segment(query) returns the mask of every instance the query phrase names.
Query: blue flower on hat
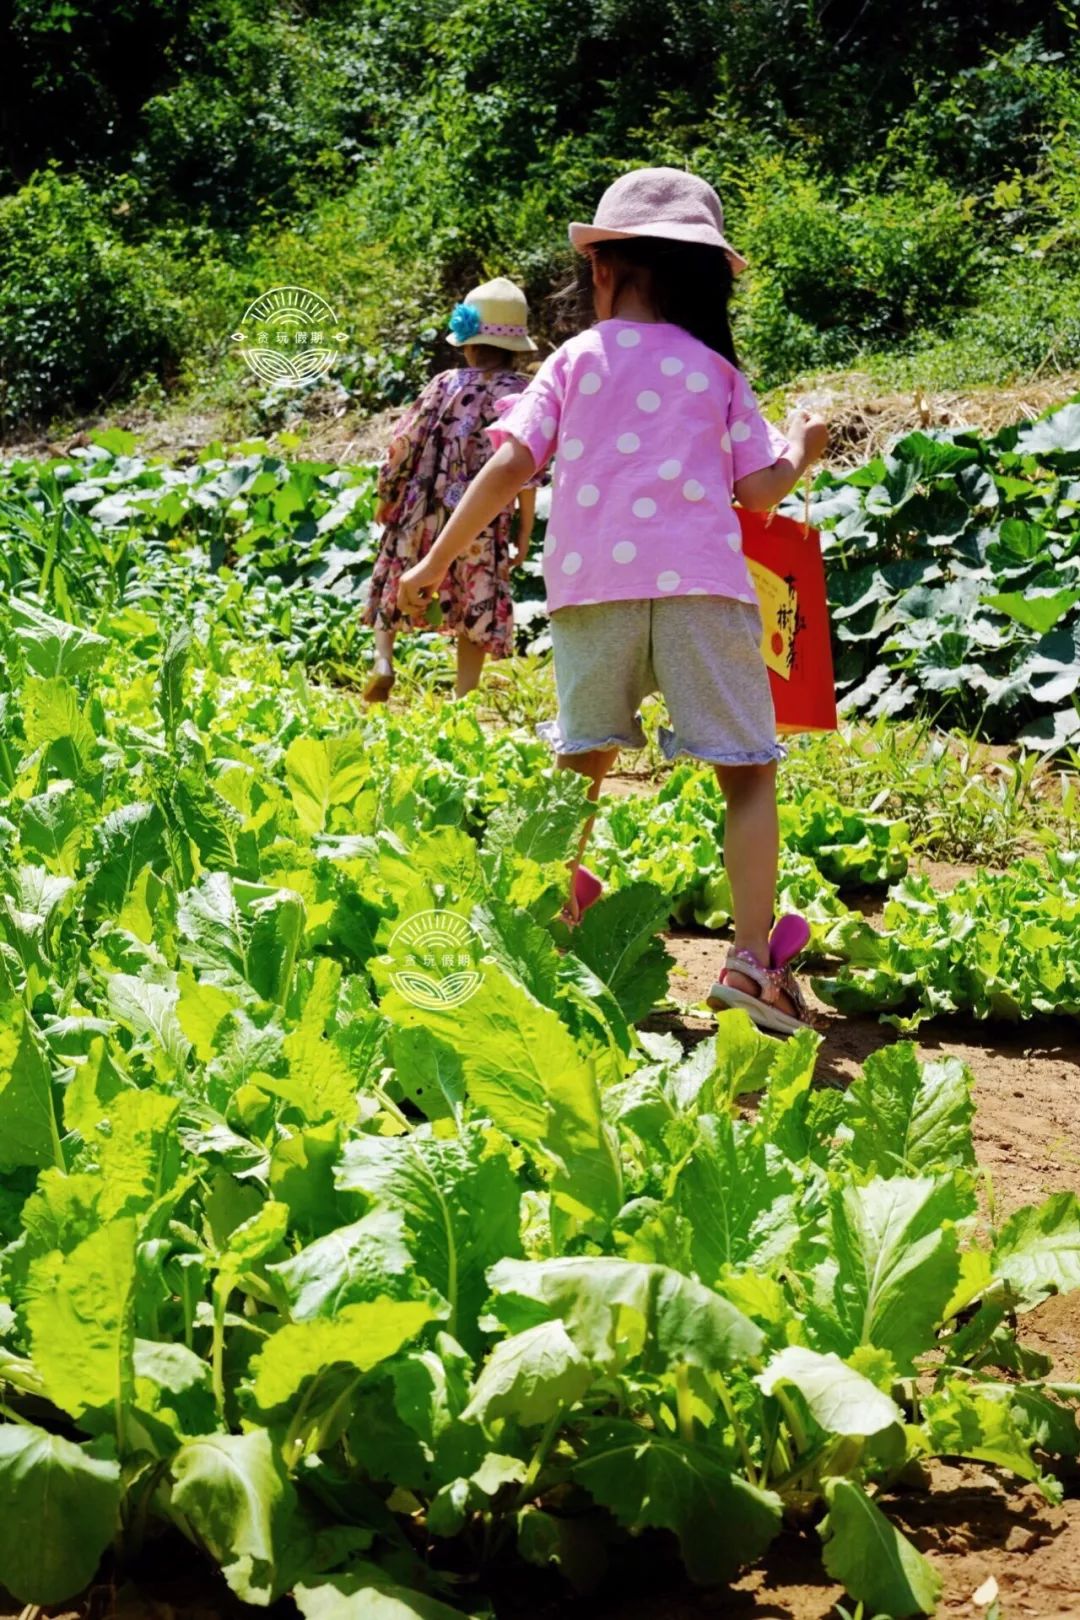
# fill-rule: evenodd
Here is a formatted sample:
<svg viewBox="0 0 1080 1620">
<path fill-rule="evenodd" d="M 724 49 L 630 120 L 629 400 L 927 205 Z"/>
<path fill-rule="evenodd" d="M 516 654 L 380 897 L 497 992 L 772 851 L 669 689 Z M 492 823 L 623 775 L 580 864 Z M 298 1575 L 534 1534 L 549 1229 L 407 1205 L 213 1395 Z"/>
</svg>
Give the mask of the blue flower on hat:
<svg viewBox="0 0 1080 1620">
<path fill-rule="evenodd" d="M 459 342 L 466 342 L 480 333 L 482 324 L 481 311 L 474 305 L 466 303 L 458 303 L 452 311 L 449 322 L 450 331 Z"/>
</svg>

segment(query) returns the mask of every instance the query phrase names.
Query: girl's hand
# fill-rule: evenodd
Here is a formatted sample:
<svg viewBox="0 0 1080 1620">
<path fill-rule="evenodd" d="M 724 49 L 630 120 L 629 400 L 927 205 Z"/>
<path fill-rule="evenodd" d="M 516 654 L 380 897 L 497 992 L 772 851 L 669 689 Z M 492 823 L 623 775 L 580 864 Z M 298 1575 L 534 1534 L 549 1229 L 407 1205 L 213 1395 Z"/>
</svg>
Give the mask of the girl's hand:
<svg viewBox="0 0 1080 1620">
<path fill-rule="evenodd" d="M 512 568 L 519 568 L 523 565 L 527 558 L 529 553 L 530 545 L 529 537 L 526 536 L 518 540 L 515 553 L 511 564 Z"/>
<path fill-rule="evenodd" d="M 793 447 L 801 451 L 801 459 L 805 467 L 821 459 L 828 447 L 829 435 L 827 424 L 820 415 L 801 409 L 797 409 L 791 413 L 785 428 L 786 436 Z"/>
<path fill-rule="evenodd" d="M 403 573 L 399 581 L 397 595 L 397 604 L 399 613 L 416 621 L 422 620 L 430 603 L 434 599 L 440 580 L 434 577 L 426 559 Z"/>
</svg>

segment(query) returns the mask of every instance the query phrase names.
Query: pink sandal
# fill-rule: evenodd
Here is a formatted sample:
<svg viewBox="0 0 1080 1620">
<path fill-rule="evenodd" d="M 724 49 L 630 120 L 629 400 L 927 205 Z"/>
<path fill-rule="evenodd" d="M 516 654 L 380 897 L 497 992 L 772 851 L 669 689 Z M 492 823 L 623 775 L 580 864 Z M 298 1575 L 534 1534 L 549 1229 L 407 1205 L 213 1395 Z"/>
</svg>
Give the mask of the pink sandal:
<svg viewBox="0 0 1080 1620">
<path fill-rule="evenodd" d="M 788 1035 L 813 1026 L 810 1013 L 800 988 L 790 968 L 791 960 L 804 949 L 810 938 L 810 928 L 805 918 L 796 914 L 787 914 L 776 923 L 769 940 L 770 958 L 768 966 L 763 965 L 749 950 L 730 949 L 723 970 L 706 999 L 712 1008 L 738 1007 L 744 1009 L 757 1026 L 770 1032 Z M 725 982 L 730 972 L 737 972 L 761 986 L 757 996 L 735 988 Z M 786 995 L 796 1010 L 797 1016 L 791 1016 L 778 1005 L 781 995 Z"/>
</svg>

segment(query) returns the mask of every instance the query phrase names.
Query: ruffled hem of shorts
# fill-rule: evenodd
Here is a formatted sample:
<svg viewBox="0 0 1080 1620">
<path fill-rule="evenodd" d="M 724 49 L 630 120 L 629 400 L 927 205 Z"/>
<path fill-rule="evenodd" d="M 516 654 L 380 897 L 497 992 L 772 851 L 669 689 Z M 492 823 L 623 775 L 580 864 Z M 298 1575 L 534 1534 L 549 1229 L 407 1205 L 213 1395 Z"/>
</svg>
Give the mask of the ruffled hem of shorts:
<svg viewBox="0 0 1080 1620">
<path fill-rule="evenodd" d="M 750 766 L 780 762 L 787 758 L 787 749 L 778 741 L 763 750 L 744 751 L 696 746 L 684 743 L 673 732 L 660 727 L 659 740 L 661 749 L 666 759 L 672 761 L 683 755 L 710 764 L 741 766 Z"/>
<path fill-rule="evenodd" d="M 630 738 L 614 735 L 601 738 L 571 741 L 560 732 L 558 722 L 554 720 L 536 724 L 536 733 L 541 739 L 549 743 L 555 752 L 564 755 L 572 755 L 611 749 L 641 749 L 645 744 L 639 737 Z"/>
</svg>

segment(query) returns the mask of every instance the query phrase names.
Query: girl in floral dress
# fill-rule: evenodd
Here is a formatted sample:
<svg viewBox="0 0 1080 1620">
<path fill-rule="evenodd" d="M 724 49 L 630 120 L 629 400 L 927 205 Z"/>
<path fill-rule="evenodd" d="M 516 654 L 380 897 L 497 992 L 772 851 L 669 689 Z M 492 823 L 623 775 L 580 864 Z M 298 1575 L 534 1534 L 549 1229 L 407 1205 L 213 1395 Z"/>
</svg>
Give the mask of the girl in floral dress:
<svg viewBox="0 0 1080 1620">
<path fill-rule="evenodd" d="M 434 376 L 402 418 L 379 472 L 377 519 L 385 524 L 364 618 L 375 630 L 375 659 L 364 697 L 369 701 L 386 701 L 394 684 L 393 651 L 396 634 L 411 623 L 397 612 L 397 588 L 401 575 L 425 556 L 473 479 L 494 451 L 485 429 L 497 419 L 497 402 L 520 393 L 526 380 L 513 369 L 512 355 L 536 351 L 527 331 L 527 305 L 522 291 L 503 277 L 474 289 L 451 315 L 449 343 L 464 350 L 466 366 Z M 485 656 L 506 657 L 513 648 L 513 610 L 510 583 L 513 502 L 474 539 L 449 570 L 438 594 L 444 631 L 457 640 L 457 697 L 477 686 Z M 518 518 L 512 566 L 520 566 L 527 554 L 535 510 L 535 487 L 529 486 L 516 497 Z"/>
</svg>

